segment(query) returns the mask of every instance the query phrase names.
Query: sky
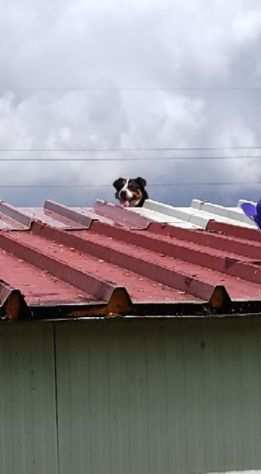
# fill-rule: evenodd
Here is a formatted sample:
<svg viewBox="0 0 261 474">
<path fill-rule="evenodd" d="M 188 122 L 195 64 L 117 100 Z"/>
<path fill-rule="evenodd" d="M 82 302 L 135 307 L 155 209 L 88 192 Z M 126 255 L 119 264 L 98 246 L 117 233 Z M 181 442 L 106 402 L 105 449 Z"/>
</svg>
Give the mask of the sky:
<svg viewBox="0 0 261 474">
<path fill-rule="evenodd" d="M 112 0 L 51 0 L 23 0 L 11 1 L 0 0 L 1 13 L 0 18 L 0 161 L 0 198 L 18 205 L 38 205 L 45 199 L 55 199 L 70 205 L 91 205 L 96 198 L 114 200 L 114 195 L 111 183 L 119 176 L 143 176 L 147 179 L 149 192 L 151 198 L 179 205 L 188 205 L 193 197 L 234 206 L 239 198 L 258 199 L 261 195 L 260 150 L 253 148 L 261 145 L 261 122 L 260 118 L 261 98 L 261 0 L 196 0 L 192 1 L 170 0 L 133 0 L 128 2 Z M 203 147 L 217 150 L 194 150 Z M 243 150 L 235 147 L 251 147 Z"/>
</svg>

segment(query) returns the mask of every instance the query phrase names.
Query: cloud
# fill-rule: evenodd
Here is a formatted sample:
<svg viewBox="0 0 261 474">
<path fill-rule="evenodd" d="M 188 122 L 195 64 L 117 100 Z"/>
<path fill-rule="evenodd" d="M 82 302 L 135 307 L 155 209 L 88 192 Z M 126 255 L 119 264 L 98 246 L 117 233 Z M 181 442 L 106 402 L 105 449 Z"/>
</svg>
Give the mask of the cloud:
<svg viewBox="0 0 261 474">
<path fill-rule="evenodd" d="M 232 29 L 235 40 L 244 45 L 245 42 L 254 42 L 260 38 L 261 32 L 261 13 L 253 10 L 249 10 L 246 14 L 238 14 L 234 20 L 232 25 Z"/>
<path fill-rule="evenodd" d="M 69 151 L 29 152 L 1 152 L 0 156 L 11 160 L 7 162 L 0 162 L 1 184 L 52 184 L 53 187 L 9 190 L 0 189 L 0 197 L 16 203 L 36 203 L 48 196 L 76 204 L 89 203 L 97 197 L 110 198 L 114 195 L 109 186 L 115 177 L 121 174 L 145 174 L 149 182 L 161 185 L 150 190 L 154 198 L 186 204 L 193 197 L 231 202 L 241 196 L 257 199 L 259 186 L 180 186 L 181 182 L 260 181 L 259 158 L 251 160 L 229 160 L 230 154 L 249 155 L 248 151 L 222 151 L 215 154 L 227 156 L 227 160 L 212 160 L 197 161 L 199 151 L 192 154 L 193 160 L 163 161 L 163 157 L 187 157 L 188 152 L 77 152 L 70 149 L 87 148 L 151 147 L 258 146 L 261 142 L 261 131 L 258 102 L 260 90 L 236 90 L 240 88 L 258 87 L 260 83 L 261 61 L 259 56 L 261 25 L 261 7 L 259 1 L 225 0 L 188 2 L 159 0 L 123 2 L 113 0 L 89 1 L 55 0 L 47 4 L 43 1 L 22 0 L 15 2 L 2 2 L 0 24 L 2 39 L 0 46 L 0 149 L 64 149 Z M 82 157 L 108 159 L 99 163 L 74 161 Z M 11 162 L 12 157 L 24 158 L 28 157 L 40 159 L 36 162 Z M 55 184 L 75 184 L 74 188 L 55 188 Z M 72 158 L 67 162 L 56 163 L 59 158 Z M 200 152 L 205 158 L 210 152 Z M 145 157 L 151 161 L 136 161 Z M 178 182 L 177 186 L 162 186 Z M 47 157 L 54 161 L 40 161 Z M 109 161 L 113 157 L 122 161 Z"/>
</svg>

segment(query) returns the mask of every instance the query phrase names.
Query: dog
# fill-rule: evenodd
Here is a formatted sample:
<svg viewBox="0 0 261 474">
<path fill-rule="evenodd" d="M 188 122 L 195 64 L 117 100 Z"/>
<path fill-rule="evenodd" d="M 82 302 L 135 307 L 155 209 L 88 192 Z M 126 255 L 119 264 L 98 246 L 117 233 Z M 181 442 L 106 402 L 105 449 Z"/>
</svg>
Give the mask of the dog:
<svg viewBox="0 0 261 474">
<path fill-rule="evenodd" d="M 125 207 L 143 207 L 144 203 L 149 197 L 149 196 L 145 188 L 147 184 L 145 179 L 141 177 L 133 178 L 125 178 L 121 177 L 114 181 L 113 185 L 116 190 L 115 198 L 119 200 L 121 205 Z"/>
</svg>

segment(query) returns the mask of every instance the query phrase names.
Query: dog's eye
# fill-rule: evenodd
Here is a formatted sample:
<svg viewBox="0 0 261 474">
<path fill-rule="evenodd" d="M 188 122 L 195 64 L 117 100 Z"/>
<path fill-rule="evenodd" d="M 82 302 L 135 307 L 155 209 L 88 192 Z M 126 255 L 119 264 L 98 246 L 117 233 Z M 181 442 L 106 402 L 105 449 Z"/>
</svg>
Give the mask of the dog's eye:
<svg viewBox="0 0 261 474">
<path fill-rule="evenodd" d="M 137 191 L 138 190 L 138 186 L 134 183 L 130 183 L 128 187 L 131 191 Z"/>
<path fill-rule="evenodd" d="M 116 180 L 113 183 L 113 185 L 116 189 L 117 190 L 119 191 L 124 185 L 126 182 L 127 181 L 123 178 L 120 178 Z"/>
</svg>

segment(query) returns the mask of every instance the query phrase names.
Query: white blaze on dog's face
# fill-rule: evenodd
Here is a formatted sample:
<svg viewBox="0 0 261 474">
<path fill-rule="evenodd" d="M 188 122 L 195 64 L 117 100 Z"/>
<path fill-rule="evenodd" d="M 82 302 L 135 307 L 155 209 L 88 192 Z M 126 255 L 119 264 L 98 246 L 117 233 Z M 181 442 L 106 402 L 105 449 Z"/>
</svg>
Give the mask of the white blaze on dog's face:
<svg viewBox="0 0 261 474">
<path fill-rule="evenodd" d="M 113 183 L 113 184 L 117 191 L 115 196 L 120 202 L 124 207 L 141 207 L 145 201 L 148 197 L 147 191 L 145 190 L 146 182 L 147 181 L 139 177 L 135 179 L 125 178 L 120 178 Z"/>
</svg>

